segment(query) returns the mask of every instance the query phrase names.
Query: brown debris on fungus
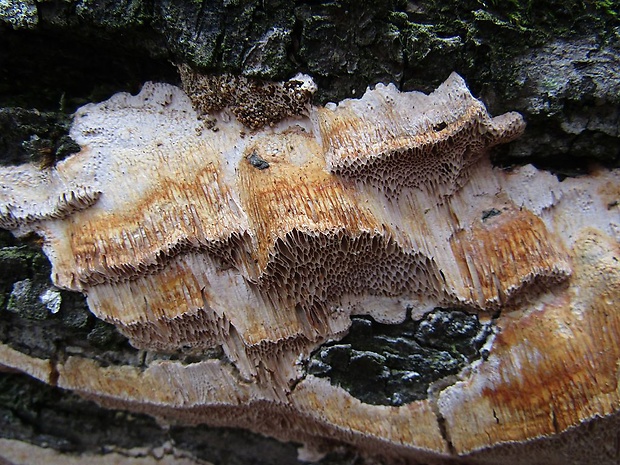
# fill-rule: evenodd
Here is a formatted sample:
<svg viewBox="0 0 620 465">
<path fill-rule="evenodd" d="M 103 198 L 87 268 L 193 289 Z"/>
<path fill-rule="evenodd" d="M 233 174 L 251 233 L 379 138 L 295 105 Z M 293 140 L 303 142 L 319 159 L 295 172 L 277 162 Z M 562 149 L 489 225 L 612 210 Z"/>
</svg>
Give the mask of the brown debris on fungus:
<svg viewBox="0 0 620 465">
<path fill-rule="evenodd" d="M 252 129 L 259 129 L 267 125 L 273 125 L 287 117 L 306 114 L 312 97 L 316 90 L 314 83 L 308 76 L 300 74 L 285 82 L 264 81 L 243 76 L 229 74 L 217 75 L 205 75 L 194 72 L 189 66 L 183 64 L 178 66 L 184 89 L 190 97 L 194 107 L 199 114 L 207 115 L 226 108 L 230 110 L 240 122 Z"/>
<path fill-rule="evenodd" d="M 138 95 L 118 94 L 103 103 L 87 105 L 77 111 L 70 135 L 83 150 L 41 171 L 34 166 L 0 167 L 0 224 L 22 235 L 33 231 L 43 237 L 56 286 L 86 293 L 91 312 L 114 325 L 139 349 L 196 355 L 194 363 L 156 359 L 144 367 L 108 366 L 75 355 L 53 363 L 58 385 L 109 406 L 144 412 L 172 421 L 242 427 L 319 449 L 338 440 L 368 453 L 438 463 L 455 455 L 476 459 L 505 443 L 526 444 L 571 430 L 599 416 L 619 415 L 620 401 L 616 371 L 620 333 L 617 310 L 619 221 L 608 210 L 618 198 L 619 172 L 613 171 L 562 182 L 529 166 L 507 173 L 490 167 L 488 149 L 519 136 L 525 124 L 515 112 L 491 118 L 455 73 L 432 94 L 400 93 L 392 86 L 378 86 L 361 98 L 322 108 L 307 106 L 308 82 L 293 112 L 282 112 L 278 104 L 244 100 L 225 89 L 238 84 L 260 100 L 266 90 L 239 79 L 189 76 L 185 70 L 185 92 L 171 85 L 147 83 Z M 318 346 L 346 335 L 353 315 L 366 315 L 381 323 L 399 324 L 406 318 L 418 319 L 434 307 L 453 307 L 496 321 L 497 331 L 489 338 L 488 357 L 466 367 L 459 374 L 429 386 L 429 397 L 395 406 L 365 404 L 328 380 L 307 373 L 303 365 Z M 10 350 L 0 351 L 0 364 L 48 380 L 47 370 Z M 202 112 L 217 121 L 218 131 L 203 131 Z M 212 347 L 221 347 L 224 358 L 201 357 Z M 592 358 L 600 344 L 610 346 L 604 357 Z M 596 334 L 604 314 L 608 333 Z M 591 368 L 566 369 L 564 362 Z M 541 363 L 547 340 L 552 348 Z M 581 347 L 571 345 L 576 338 L 585 338 Z M 225 115 L 225 106 L 238 118 Z"/>
</svg>

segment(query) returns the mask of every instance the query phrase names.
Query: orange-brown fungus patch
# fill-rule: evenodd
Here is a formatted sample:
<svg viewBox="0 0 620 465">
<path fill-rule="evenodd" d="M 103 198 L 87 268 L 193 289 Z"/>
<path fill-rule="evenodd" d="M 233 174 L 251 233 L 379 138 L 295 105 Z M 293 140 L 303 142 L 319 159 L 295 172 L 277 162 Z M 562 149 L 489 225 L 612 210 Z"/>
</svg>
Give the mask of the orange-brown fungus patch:
<svg viewBox="0 0 620 465">
<path fill-rule="evenodd" d="M 549 233 L 542 220 L 529 211 L 512 206 L 494 216 L 476 221 L 471 229 L 460 231 L 451 238 L 450 244 L 465 279 L 465 285 L 471 292 L 471 301 L 482 306 L 491 302 L 498 308 L 506 303 L 517 291 L 530 284 L 539 284 L 543 289 L 556 282 L 564 281 L 571 272 L 567 254 L 562 245 Z"/>
<path fill-rule="evenodd" d="M 620 271 L 617 262 L 620 252 L 619 244 L 595 229 L 584 231 L 576 241 L 573 259 L 574 272 L 570 288 L 549 296 L 536 308 L 524 314 L 520 312 L 504 315 L 498 321 L 501 331 L 494 342 L 492 355 L 487 365 L 463 384 L 447 390 L 444 406 L 451 406 L 448 422 L 454 444 L 458 452 L 467 452 L 484 447 L 488 444 L 509 441 L 523 441 L 564 431 L 594 417 L 609 415 L 620 409 L 620 392 L 618 383 L 620 352 L 620 313 L 617 308 L 620 297 Z M 470 424 L 475 424 L 479 427 L 473 433 Z"/>
</svg>

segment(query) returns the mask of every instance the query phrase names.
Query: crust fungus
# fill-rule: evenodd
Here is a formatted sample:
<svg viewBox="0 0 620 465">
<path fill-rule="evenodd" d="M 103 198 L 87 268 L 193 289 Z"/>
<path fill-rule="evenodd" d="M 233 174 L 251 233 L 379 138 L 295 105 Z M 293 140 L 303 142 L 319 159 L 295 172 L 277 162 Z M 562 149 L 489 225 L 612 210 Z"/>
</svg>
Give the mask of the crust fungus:
<svg viewBox="0 0 620 465">
<path fill-rule="evenodd" d="M 298 77 L 293 84 L 261 88 L 240 79 L 200 78 L 183 69 L 186 93 L 172 85 L 147 83 L 138 95 L 118 94 L 103 103 L 86 105 L 77 111 L 70 135 L 82 146 L 81 152 L 42 170 L 34 166 L 0 167 L 0 225 L 21 234 L 33 231 L 43 237 L 56 286 L 86 293 L 91 312 L 118 327 L 138 349 L 200 355 L 211 347 L 221 347 L 225 356 L 190 362 L 155 360 L 142 369 L 129 366 L 103 366 L 75 355 L 53 363 L 57 384 L 107 405 L 146 412 L 170 421 L 243 427 L 319 449 L 339 440 L 371 453 L 437 463 L 459 455 L 482 463 L 509 462 L 563 463 L 569 446 L 564 439 L 600 416 L 617 426 L 620 401 L 617 371 L 620 332 L 618 243 L 620 236 L 617 208 L 619 173 L 614 171 L 562 182 L 530 166 L 507 172 L 490 167 L 489 148 L 521 135 L 525 123 L 516 112 L 492 118 L 456 73 L 430 95 L 378 85 L 360 98 L 318 108 L 306 104 L 311 81 Z M 347 334 L 353 315 L 365 315 L 384 325 L 419 319 L 435 307 L 460 309 L 494 324 L 484 349 L 489 355 L 428 386 L 428 397 L 393 406 L 370 404 L 305 369 L 312 351 Z M 0 363 L 50 381 L 38 364 L 8 349 L 0 353 Z M 246 96 L 272 94 L 269 111 Z M 217 130 L 198 116 L 207 111 Z M 590 440 L 583 434 L 576 433 L 577 442 Z M 294 106 L 286 89 L 297 95 Z"/>
</svg>

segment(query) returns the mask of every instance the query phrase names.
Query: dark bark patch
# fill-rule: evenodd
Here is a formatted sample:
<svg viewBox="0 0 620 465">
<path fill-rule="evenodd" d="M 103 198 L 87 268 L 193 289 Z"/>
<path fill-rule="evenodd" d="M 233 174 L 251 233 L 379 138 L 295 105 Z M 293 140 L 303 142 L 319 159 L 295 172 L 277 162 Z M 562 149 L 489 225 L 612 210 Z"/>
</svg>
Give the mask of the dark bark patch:
<svg viewBox="0 0 620 465">
<path fill-rule="evenodd" d="M 480 323 L 477 316 L 456 310 L 437 308 L 418 321 L 407 319 L 404 323 L 393 325 L 380 324 L 367 317 L 353 317 L 349 333 L 342 340 L 324 345 L 313 353 L 308 364 L 308 373 L 320 377 L 328 377 L 332 383 L 342 387 L 355 397 L 368 404 L 397 406 L 428 397 L 427 390 L 432 383 L 450 375 L 455 375 L 467 365 L 484 355 L 482 348 L 491 331 L 490 325 Z"/>
</svg>

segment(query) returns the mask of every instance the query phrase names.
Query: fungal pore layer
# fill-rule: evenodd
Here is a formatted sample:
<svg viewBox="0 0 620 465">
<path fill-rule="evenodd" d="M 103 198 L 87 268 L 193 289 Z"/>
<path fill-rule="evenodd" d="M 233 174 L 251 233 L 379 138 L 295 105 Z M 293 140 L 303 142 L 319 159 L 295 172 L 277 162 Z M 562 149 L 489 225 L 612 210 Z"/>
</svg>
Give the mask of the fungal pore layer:
<svg viewBox="0 0 620 465">
<path fill-rule="evenodd" d="M 617 249 L 618 225 L 606 213 L 619 181 L 617 172 L 603 172 L 590 178 L 560 182 L 530 166 L 508 173 L 490 167 L 489 149 L 518 137 L 525 129 L 521 115 L 512 112 L 492 118 L 454 72 L 434 93 L 400 92 L 392 85 L 378 85 L 361 98 L 317 108 L 306 103 L 314 87 L 306 76 L 286 85 L 259 88 L 245 81 L 195 76 L 183 69 L 187 92 L 168 84 L 146 83 L 139 95 L 118 94 L 104 102 L 84 106 L 76 112 L 70 135 L 83 149 L 48 169 L 30 165 L 0 168 L 0 225 L 22 235 L 33 231 L 43 237 L 56 286 L 86 293 L 92 313 L 117 326 L 135 347 L 150 351 L 199 354 L 220 346 L 226 357 L 187 364 L 160 360 L 141 370 L 131 367 L 100 367 L 93 361 L 72 356 L 54 366 L 58 384 L 106 403 L 188 422 L 247 427 L 283 439 L 318 444 L 326 437 L 372 448 L 380 444 L 421 457 L 471 453 L 505 441 L 524 441 L 554 433 L 544 419 L 527 417 L 528 408 L 494 395 L 510 383 L 529 383 L 541 369 L 531 354 L 548 336 L 527 325 L 530 344 L 517 370 L 509 349 L 522 330 L 515 315 L 544 314 L 549 306 L 571 320 L 575 299 L 588 299 L 588 292 L 572 295 L 572 284 L 601 265 L 574 255 L 592 240 L 595 252 L 605 257 Z M 346 335 L 353 315 L 367 315 L 381 323 L 398 323 L 409 317 L 418 318 L 434 307 L 457 308 L 488 319 L 495 314 L 501 330 L 488 360 L 470 369 L 466 378 L 430 397 L 397 407 L 367 405 L 324 378 L 304 373 L 304 363 L 319 345 Z M 565 412 L 564 429 L 577 425 L 589 414 Z M 19 355 L 11 353 L 2 364 L 26 371 Z M 471 420 L 477 401 L 487 406 L 482 418 Z M 498 414 L 515 429 L 495 430 Z M 554 387 L 566 395 L 573 377 Z M 608 292 L 618 292 L 617 266 L 610 262 L 616 280 Z M 245 97 L 253 89 L 260 94 L 259 105 Z M 571 197 L 588 203 L 588 209 L 575 209 Z M 557 357 L 563 357 L 562 340 L 557 340 Z M 467 429 L 472 424 L 487 425 L 473 432 Z M 586 412 L 602 414 L 587 402 Z M 459 392 L 465 382 L 474 387 Z M 450 428 L 451 445 L 443 429 Z"/>
</svg>

